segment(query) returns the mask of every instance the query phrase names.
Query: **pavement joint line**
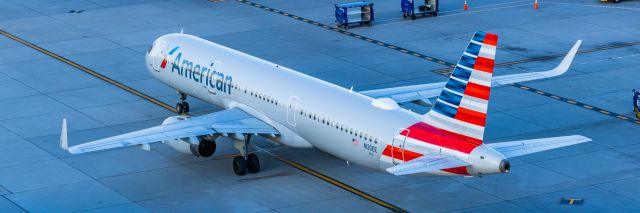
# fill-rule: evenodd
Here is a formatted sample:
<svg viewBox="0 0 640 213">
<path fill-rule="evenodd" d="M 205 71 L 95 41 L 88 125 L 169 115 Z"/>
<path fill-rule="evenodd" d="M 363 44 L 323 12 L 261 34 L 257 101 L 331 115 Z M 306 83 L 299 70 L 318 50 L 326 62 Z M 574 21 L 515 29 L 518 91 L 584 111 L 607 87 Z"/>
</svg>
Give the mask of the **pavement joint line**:
<svg viewBox="0 0 640 213">
<path fill-rule="evenodd" d="M 74 62 L 68 59 L 56 54 L 36 45 L 26 41 L 20 38 L 5 31 L 0 29 L 0 34 L 1 34 L 15 41 L 23 44 L 42 53 L 60 61 L 104 81 L 110 84 L 120 88 L 130 93 L 139 97 L 147 100 L 159 106 L 174 112 L 176 112 L 175 108 L 172 107 L 167 104 L 141 92 L 134 89 L 101 74 L 88 68 Z"/>
<path fill-rule="evenodd" d="M 640 124 L 640 121 L 631 118 L 627 116 L 609 111 L 602 108 L 597 107 L 574 100 L 563 97 L 549 93 L 543 92 L 539 90 L 531 88 L 521 85 L 517 83 L 512 84 L 512 86 L 519 88 L 530 88 L 528 89 L 523 89 L 523 90 L 538 94 L 559 100 L 574 105 L 578 106 L 584 109 L 592 111 L 615 118 L 635 124 Z"/>
<path fill-rule="evenodd" d="M 412 51 L 402 48 L 371 38 L 353 33 L 346 30 L 324 24 L 315 21 L 311 21 L 311 23 L 317 26 L 327 29 L 362 40 L 382 46 L 414 56 L 428 61 L 435 62 L 439 64 L 452 67 L 456 65 L 443 60 L 432 57 L 423 57 L 423 55 L 416 52 Z M 267 10 L 265 11 L 273 12 L 292 18 L 296 20 L 307 20 L 305 18 L 295 15 L 289 13 L 281 12 L 277 10 Z M 268 7 L 263 5 L 259 4 L 246 0 L 235 0 L 241 3 L 244 3 L 248 5 L 263 9 Z M 260 5 L 261 7 L 256 6 Z"/>
<path fill-rule="evenodd" d="M 0 29 L 0 34 L 1 34 L 15 41 L 25 45 L 42 53 L 89 74 L 135 95 L 173 112 L 177 111 L 172 107 L 167 104 L 125 85 L 103 75 L 99 73 L 81 65 L 29 42 Z M 394 205 L 381 200 L 360 190 L 313 170 L 300 164 L 278 155 L 273 155 L 279 160 L 291 166 L 327 182 L 373 202 L 395 212 L 409 212 Z M 219 156 L 218 158 L 232 157 L 234 156 Z"/>
</svg>

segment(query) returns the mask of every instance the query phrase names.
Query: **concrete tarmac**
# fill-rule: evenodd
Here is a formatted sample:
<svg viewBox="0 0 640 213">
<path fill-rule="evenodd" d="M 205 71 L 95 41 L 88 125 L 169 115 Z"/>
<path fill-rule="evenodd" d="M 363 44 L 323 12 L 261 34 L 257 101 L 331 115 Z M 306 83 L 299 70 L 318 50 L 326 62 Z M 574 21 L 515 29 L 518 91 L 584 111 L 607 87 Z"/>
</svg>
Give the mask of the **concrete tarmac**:
<svg viewBox="0 0 640 213">
<path fill-rule="evenodd" d="M 593 138 L 592 142 L 513 159 L 512 173 L 478 178 L 448 177 L 399 177 L 353 165 L 314 149 L 293 149 L 258 138 L 255 145 L 271 150 L 275 155 L 306 167 L 308 172 L 264 152 L 258 152 L 263 169 L 260 173 L 239 177 L 232 173 L 231 158 L 198 158 L 181 154 L 162 144 L 153 144 L 150 152 L 129 148 L 73 156 L 58 148 L 61 119 L 68 118 L 70 145 L 85 142 L 160 124 L 163 119 L 176 114 L 159 105 L 7 36 L 0 36 L 0 212 L 196 212 L 388 212 L 393 210 L 380 203 L 387 203 L 409 212 L 627 212 L 640 210 L 640 128 L 631 110 L 632 89 L 639 89 L 637 68 L 640 64 L 640 1 L 627 0 L 617 4 L 577 0 L 543 0 L 538 10 L 533 10 L 533 1 L 506 0 L 469 2 L 469 11 L 462 11 L 462 1 L 442 1 L 438 17 L 401 18 L 399 1 L 374 1 L 376 20 L 372 27 L 358 26 L 342 31 L 335 28 L 333 12 L 335 1 L 235 0 L 204 1 L 118 0 L 28 1 L 0 0 L 0 30 L 77 64 L 170 106 L 179 100 L 176 92 L 153 78 L 144 67 L 144 54 L 154 39 L 164 34 L 182 31 L 233 48 L 356 91 L 443 81 L 447 78 L 437 72 L 456 62 L 475 31 L 482 30 L 500 35 L 496 63 L 508 63 L 496 68 L 495 76 L 552 69 L 561 59 L 531 60 L 540 57 L 565 54 L 577 39 L 583 39 L 581 50 L 593 50 L 578 55 L 568 74 L 555 78 L 523 83 L 529 90 L 516 86 L 493 87 L 485 137 L 486 143 L 577 134 Z M 191 110 L 196 116 L 221 109 L 190 98 Z M 216 157 L 237 153 L 228 140 L 220 140 Z M 562 198 L 582 199 L 582 205 L 561 204 Z M 346 190 L 330 180 L 313 176 L 312 171 L 353 188 Z M 380 200 L 376 203 L 358 191 Z M 418 111 L 429 109 L 408 105 Z"/>
</svg>

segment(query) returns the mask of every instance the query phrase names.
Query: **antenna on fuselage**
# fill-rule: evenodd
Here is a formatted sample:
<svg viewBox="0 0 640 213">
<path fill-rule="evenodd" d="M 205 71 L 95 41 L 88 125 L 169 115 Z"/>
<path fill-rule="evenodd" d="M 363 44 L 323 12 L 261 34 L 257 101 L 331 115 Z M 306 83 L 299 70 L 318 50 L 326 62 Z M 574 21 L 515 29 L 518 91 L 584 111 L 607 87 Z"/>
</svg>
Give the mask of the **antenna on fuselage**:
<svg viewBox="0 0 640 213">
<path fill-rule="evenodd" d="M 183 28 L 181 28 L 180 34 L 183 34 Z"/>
<path fill-rule="evenodd" d="M 351 86 L 350 89 L 350 93 L 354 92 L 353 91 L 353 86 Z"/>
</svg>

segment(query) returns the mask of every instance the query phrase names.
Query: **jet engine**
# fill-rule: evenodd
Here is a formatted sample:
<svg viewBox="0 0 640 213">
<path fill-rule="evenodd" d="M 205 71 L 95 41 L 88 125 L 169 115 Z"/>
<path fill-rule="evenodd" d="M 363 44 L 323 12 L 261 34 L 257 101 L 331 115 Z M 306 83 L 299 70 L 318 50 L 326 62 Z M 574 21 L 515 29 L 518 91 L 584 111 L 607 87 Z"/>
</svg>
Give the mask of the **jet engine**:
<svg viewBox="0 0 640 213">
<path fill-rule="evenodd" d="M 205 136 L 191 137 L 179 139 L 175 139 L 163 141 L 163 143 L 167 144 L 178 152 L 186 154 L 193 155 L 197 157 L 209 157 L 214 154 L 216 149 L 216 145 L 215 140 L 219 135 L 214 135 L 210 136 Z M 191 116 L 172 116 L 165 119 L 162 123 L 162 125 L 165 125 L 189 119 Z"/>
</svg>

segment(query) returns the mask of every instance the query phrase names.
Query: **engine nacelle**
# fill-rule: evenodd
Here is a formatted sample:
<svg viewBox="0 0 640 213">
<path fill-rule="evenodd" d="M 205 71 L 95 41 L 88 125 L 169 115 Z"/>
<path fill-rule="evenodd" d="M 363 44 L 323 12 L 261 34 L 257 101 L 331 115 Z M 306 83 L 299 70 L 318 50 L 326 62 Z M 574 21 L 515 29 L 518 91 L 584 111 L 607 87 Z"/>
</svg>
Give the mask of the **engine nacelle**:
<svg viewBox="0 0 640 213">
<path fill-rule="evenodd" d="M 192 137 L 180 139 L 175 139 L 162 141 L 177 151 L 181 153 L 192 155 L 199 157 L 208 157 L 212 156 L 215 152 L 216 148 L 215 138 L 220 135 L 213 136 Z M 162 122 L 162 126 L 163 125 L 169 124 L 189 119 L 189 116 L 173 116 L 169 117 Z"/>
</svg>

